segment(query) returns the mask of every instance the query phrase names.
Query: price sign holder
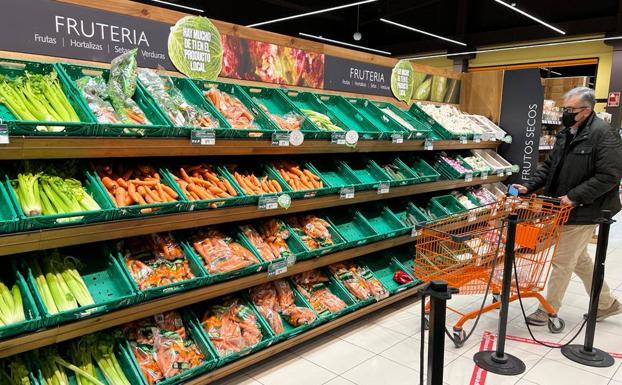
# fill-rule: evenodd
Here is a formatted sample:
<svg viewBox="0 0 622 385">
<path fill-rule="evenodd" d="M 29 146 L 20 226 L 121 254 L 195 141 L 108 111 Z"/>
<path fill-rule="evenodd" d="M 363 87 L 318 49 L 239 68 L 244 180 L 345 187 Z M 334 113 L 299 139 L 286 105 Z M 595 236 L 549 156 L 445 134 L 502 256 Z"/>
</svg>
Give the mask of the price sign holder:
<svg viewBox="0 0 622 385">
<path fill-rule="evenodd" d="M 258 210 L 273 210 L 278 208 L 279 207 L 278 198 L 277 196 L 268 196 L 266 197 L 260 197 L 258 201 Z"/>
<path fill-rule="evenodd" d="M 432 151 L 434 147 L 433 145 L 433 141 L 426 139 L 424 143 L 424 150 L 428 151 Z"/>
<path fill-rule="evenodd" d="M 344 132 L 333 132 L 331 135 L 331 142 L 332 144 L 345 145 L 346 143 L 346 133 Z"/>
<path fill-rule="evenodd" d="M 354 187 L 350 186 L 352 187 L 342 187 L 340 190 L 340 199 L 353 199 L 355 194 Z"/>
<path fill-rule="evenodd" d="M 378 186 L 377 193 L 380 194 L 385 194 L 389 193 L 390 189 L 390 183 L 388 182 L 380 182 Z"/>
<path fill-rule="evenodd" d="M 272 277 L 277 276 L 283 274 L 287 272 L 288 266 L 287 260 L 282 260 L 284 261 L 275 262 L 268 265 L 267 272 L 268 277 Z"/>
<path fill-rule="evenodd" d="M 191 144 L 196 145 L 215 145 L 216 140 L 215 131 L 211 129 L 197 129 L 191 131 Z"/>
<path fill-rule="evenodd" d="M 284 147 L 289 146 L 290 142 L 290 137 L 289 133 L 273 133 L 272 136 L 272 145 L 275 146 Z"/>
<path fill-rule="evenodd" d="M 396 144 L 400 144 L 403 143 L 404 139 L 404 138 L 403 134 L 399 133 L 394 133 L 391 135 L 392 143 Z"/>
</svg>

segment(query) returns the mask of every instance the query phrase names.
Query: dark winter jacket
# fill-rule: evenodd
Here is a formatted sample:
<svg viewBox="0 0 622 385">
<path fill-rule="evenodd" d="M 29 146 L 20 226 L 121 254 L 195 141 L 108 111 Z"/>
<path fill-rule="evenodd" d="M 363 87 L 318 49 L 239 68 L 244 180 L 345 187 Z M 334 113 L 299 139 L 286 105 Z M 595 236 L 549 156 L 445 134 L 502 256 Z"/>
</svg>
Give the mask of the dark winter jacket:
<svg viewBox="0 0 622 385">
<path fill-rule="evenodd" d="M 622 141 L 619 136 L 606 122 L 592 114 L 584 125 L 571 140 L 568 127 L 561 131 L 557 136 L 554 147 L 544 163 L 539 167 L 534 176 L 525 186 L 531 193 L 544 187 L 544 195 L 559 197 L 565 195 L 577 205 L 571 212 L 568 224 L 591 224 L 601 217 L 601 210 L 611 210 L 613 215 L 621 210 L 619 187 L 622 176 Z"/>
</svg>

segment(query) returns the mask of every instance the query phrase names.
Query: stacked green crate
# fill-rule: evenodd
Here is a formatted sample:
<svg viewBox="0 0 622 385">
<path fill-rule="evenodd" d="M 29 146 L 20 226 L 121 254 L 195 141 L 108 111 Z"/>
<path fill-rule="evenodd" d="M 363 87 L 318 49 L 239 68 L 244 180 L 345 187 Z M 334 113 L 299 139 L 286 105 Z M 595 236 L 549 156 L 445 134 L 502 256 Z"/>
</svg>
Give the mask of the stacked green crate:
<svg viewBox="0 0 622 385">
<path fill-rule="evenodd" d="M 373 101 L 374 104 L 383 112 L 399 124 L 403 126 L 405 130 L 411 134 L 407 139 L 419 140 L 423 140 L 429 137 L 433 132 L 431 126 L 427 120 L 423 120 L 412 115 L 391 103 L 387 102 Z"/>
<path fill-rule="evenodd" d="M 355 175 L 355 176 L 360 182 L 360 189 L 371 189 L 378 188 L 379 183 L 384 182 L 390 183 L 392 179 L 377 163 L 370 159 L 366 159 L 358 157 L 354 158 L 350 158 L 340 161 L 348 171 Z"/>
<path fill-rule="evenodd" d="M 293 232 L 301 241 L 306 251 L 301 258 L 306 259 L 318 256 L 339 250 L 346 247 L 347 243 L 340 234 L 330 219 L 321 215 L 310 215 L 300 214 L 286 217 L 285 221 Z M 328 233 L 326 237 L 310 223 L 312 217 L 315 217 L 327 224 L 326 229 Z M 308 220 L 305 225 L 304 220 Z"/>
<path fill-rule="evenodd" d="M 381 132 L 378 136 L 379 139 L 391 140 L 393 137 L 392 135 L 396 134 L 402 137 L 402 139 L 411 139 L 412 135 L 411 131 L 405 128 L 397 122 L 368 99 L 354 98 L 346 98 L 346 100 L 356 108 L 367 120 L 374 127 Z"/>
<path fill-rule="evenodd" d="M 381 129 L 364 116 L 360 111 L 344 98 L 338 95 L 319 95 L 318 93 L 317 97 L 321 103 L 322 103 L 339 118 L 339 119 L 349 130 L 353 130 L 357 132 L 360 139 L 377 139 L 381 137 L 383 133 Z"/>
<path fill-rule="evenodd" d="M 433 215 L 433 219 L 437 219 L 457 213 L 466 210 L 464 206 L 460 204 L 458 200 L 452 195 L 444 195 L 431 198 L 428 207 L 428 211 Z"/>
<path fill-rule="evenodd" d="M 318 99 L 315 94 L 308 92 L 301 92 L 290 90 L 279 90 L 304 114 L 305 114 L 320 132 L 317 138 L 331 138 L 332 133 L 337 132 L 345 132 L 349 130 L 347 122 L 342 122 L 338 116 Z"/>
<path fill-rule="evenodd" d="M 376 204 L 364 206 L 359 208 L 361 214 L 374 229 L 379 234 L 373 240 L 392 238 L 409 231 L 409 227 L 405 226 L 402 222 L 388 207 L 381 205 L 374 205 Z"/>
<path fill-rule="evenodd" d="M 417 178 L 417 183 L 426 183 L 433 182 L 437 181 L 440 177 L 440 173 L 433 168 L 427 161 L 420 157 L 416 156 L 408 155 L 400 156 L 400 160 L 408 166 L 412 172 Z"/>
<path fill-rule="evenodd" d="M 319 176 L 325 181 L 330 192 L 338 192 L 343 187 L 351 187 L 360 188 L 361 183 L 351 170 L 347 169 L 344 164 L 337 161 L 319 158 L 320 159 L 314 159 L 312 163 L 310 162 L 305 163 L 305 166 L 309 168 L 312 172 Z"/>
<path fill-rule="evenodd" d="M 395 258 L 383 253 L 379 253 L 375 254 L 371 254 L 360 258 L 359 260 L 369 268 L 383 285 L 391 294 L 395 294 L 406 289 L 414 286 L 420 283 L 411 273 L 410 269 L 402 264 Z M 409 283 L 399 283 L 395 281 L 394 277 L 397 272 L 402 272 L 406 274 L 406 276 L 412 279 Z"/>
<path fill-rule="evenodd" d="M 443 176 L 448 179 L 463 179 L 469 174 L 473 177 L 476 173 L 459 155 L 454 157 L 453 157 L 443 152 L 437 156 L 437 160 L 434 167 Z M 460 170 L 454 167 L 450 162 L 452 160 L 458 163 L 463 169 Z"/>
<path fill-rule="evenodd" d="M 390 178 L 390 186 L 398 186 L 421 183 L 419 178 L 411 168 L 409 167 L 397 157 L 381 157 L 375 156 L 374 161 Z"/>
<path fill-rule="evenodd" d="M 378 237 L 379 235 L 371 225 L 358 211 L 352 210 L 339 210 L 339 211 L 327 214 L 328 217 L 335 226 L 347 243 L 347 247 L 354 247 L 365 244 Z"/>
<path fill-rule="evenodd" d="M 433 132 L 432 139 L 439 140 L 456 140 L 460 138 L 460 136 L 453 134 L 425 112 L 415 103 L 410 106 L 409 113 L 417 119 L 428 123 Z"/>
</svg>

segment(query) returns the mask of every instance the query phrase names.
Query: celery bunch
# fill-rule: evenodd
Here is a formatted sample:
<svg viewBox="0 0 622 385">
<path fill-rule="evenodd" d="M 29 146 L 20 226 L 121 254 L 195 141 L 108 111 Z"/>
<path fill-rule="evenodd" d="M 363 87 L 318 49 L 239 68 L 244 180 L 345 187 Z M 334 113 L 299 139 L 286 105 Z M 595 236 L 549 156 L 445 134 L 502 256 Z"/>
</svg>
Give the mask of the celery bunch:
<svg viewBox="0 0 622 385">
<path fill-rule="evenodd" d="M 5 385 L 32 385 L 29 376 L 29 371 L 23 359 L 19 355 L 2 360 L 0 363 L 0 384 Z"/>
<path fill-rule="evenodd" d="M 92 335 L 86 336 L 71 342 L 69 348 L 69 353 L 72 360 L 81 370 L 89 374 L 93 377 L 97 377 L 96 370 L 96 366 L 99 368 L 109 385 L 130 385 L 129 381 L 122 370 L 114 352 L 114 337 L 106 333 L 99 333 Z M 76 372 L 76 381 L 78 385 L 98 385 L 99 382 L 94 382 L 89 378 Z"/>
<path fill-rule="evenodd" d="M 25 320 L 24 312 L 21 293 L 19 288 L 15 283 L 10 290 L 4 283 L 0 282 L 0 326 L 4 326 L 20 322 Z"/>
</svg>

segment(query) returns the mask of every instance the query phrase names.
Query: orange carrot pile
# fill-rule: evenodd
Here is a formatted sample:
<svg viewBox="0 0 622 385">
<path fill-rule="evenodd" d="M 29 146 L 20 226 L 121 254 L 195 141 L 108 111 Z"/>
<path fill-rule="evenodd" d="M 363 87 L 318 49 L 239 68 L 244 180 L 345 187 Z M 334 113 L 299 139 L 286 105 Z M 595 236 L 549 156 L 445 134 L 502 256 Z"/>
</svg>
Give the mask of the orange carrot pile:
<svg viewBox="0 0 622 385">
<path fill-rule="evenodd" d="M 228 272 L 241 269 L 260 262 L 253 253 L 230 237 L 226 236 L 217 229 L 200 229 L 190 237 L 195 251 L 202 257 L 205 266 L 210 274 L 214 274 Z"/>
<path fill-rule="evenodd" d="M 104 165 L 96 167 L 99 176 L 108 193 L 117 207 L 122 207 L 136 205 L 143 205 L 155 203 L 175 202 L 179 198 L 177 193 L 173 189 L 162 182 L 159 174 L 154 167 L 147 165 L 126 166 L 121 163 L 114 165 Z M 148 212 L 152 209 L 142 209 L 142 212 Z"/>
<path fill-rule="evenodd" d="M 192 201 L 207 200 L 211 200 L 221 198 L 231 198 L 237 196 L 237 192 L 230 182 L 224 177 L 216 173 L 212 166 L 205 164 L 182 167 L 178 171 L 173 173 L 173 177 L 175 181 L 185 193 L 188 199 Z M 216 204 L 212 206 L 215 208 Z"/>
<path fill-rule="evenodd" d="M 216 108 L 225 118 L 234 129 L 249 129 L 255 127 L 254 118 L 253 114 L 247 109 L 239 99 L 225 92 L 221 91 L 214 87 L 209 90 L 204 92 L 204 94 L 213 104 Z"/>
<path fill-rule="evenodd" d="M 292 189 L 296 191 L 303 190 L 310 190 L 322 188 L 324 187 L 323 183 L 320 177 L 307 169 L 302 169 L 299 165 L 294 162 L 288 161 L 278 161 L 273 164 L 276 169 Z"/>
<path fill-rule="evenodd" d="M 239 170 L 236 165 L 229 165 L 228 168 L 238 184 L 247 195 L 257 195 L 282 192 L 282 188 L 276 180 L 270 178 L 266 175 L 259 178 L 252 172 Z"/>
</svg>

